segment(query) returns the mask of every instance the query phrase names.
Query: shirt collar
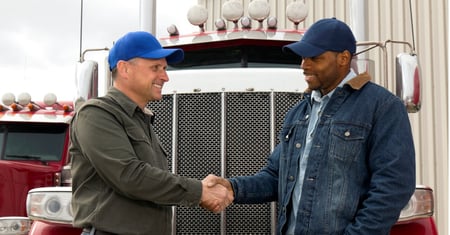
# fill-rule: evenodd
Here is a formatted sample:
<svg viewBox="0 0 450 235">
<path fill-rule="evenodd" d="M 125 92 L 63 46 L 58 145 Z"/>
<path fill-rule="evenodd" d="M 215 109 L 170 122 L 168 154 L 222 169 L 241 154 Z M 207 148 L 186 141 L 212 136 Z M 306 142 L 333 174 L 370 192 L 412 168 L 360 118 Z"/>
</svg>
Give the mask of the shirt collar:
<svg viewBox="0 0 450 235">
<path fill-rule="evenodd" d="M 136 110 L 140 109 L 138 105 L 132 101 L 132 100 L 119 90 L 117 88 L 113 87 L 111 87 L 106 95 L 106 96 L 110 96 L 112 99 L 116 101 L 118 105 L 122 107 L 122 108 L 130 117 L 133 116 Z"/>
<path fill-rule="evenodd" d="M 318 90 L 313 90 L 311 96 L 312 100 L 316 102 L 321 102 L 326 98 L 330 98 L 336 89 L 337 88 L 335 88 L 326 95 L 324 96 L 322 96 L 321 92 Z M 351 69 L 350 71 L 343 80 L 339 83 L 337 87 L 343 87 L 343 85 L 356 76 L 356 73 Z"/>
</svg>

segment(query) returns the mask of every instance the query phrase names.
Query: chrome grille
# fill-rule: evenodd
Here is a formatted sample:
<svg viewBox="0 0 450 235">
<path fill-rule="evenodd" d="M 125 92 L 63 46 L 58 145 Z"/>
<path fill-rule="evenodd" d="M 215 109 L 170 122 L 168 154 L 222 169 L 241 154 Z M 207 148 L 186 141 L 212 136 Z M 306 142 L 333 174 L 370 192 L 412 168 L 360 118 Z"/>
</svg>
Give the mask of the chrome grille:
<svg viewBox="0 0 450 235">
<path fill-rule="evenodd" d="M 287 92 L 225 92 L 223 93 L 202 93 L 165 95 L 161 101 L 151 102 L 148 107 L 156 113 L 155 129 L 168 153 L 170 169 L 180 175 L 201 179 L 210 173 L 221 175 L 222 161 L 225 165 L 223 174 L 227 177 L 253 174 L 260 170 L 266 163 L 267 158 L 272 150 L 272 141 L 277 142 L 276 137 L 281 126 L 286 111 L 301 99 L 301 93 Z M 274 231 L 276 218 L 272 205 L 276 207 L 275 203 L 240 205 L 234 204 L 229 207 L 224 214 L 223 220 L 220 214 L 214 214 L 201 208 L 188 208 L 177 206 L 175 210 L 176 234 L 269 234 Z M 178 125 L 173 125 L 173 114 L 174 114 Z M 273 123 L 274 130 L 270 130 Z M 176 136 L 171 135 L 176 132 Z"/>
</svg>

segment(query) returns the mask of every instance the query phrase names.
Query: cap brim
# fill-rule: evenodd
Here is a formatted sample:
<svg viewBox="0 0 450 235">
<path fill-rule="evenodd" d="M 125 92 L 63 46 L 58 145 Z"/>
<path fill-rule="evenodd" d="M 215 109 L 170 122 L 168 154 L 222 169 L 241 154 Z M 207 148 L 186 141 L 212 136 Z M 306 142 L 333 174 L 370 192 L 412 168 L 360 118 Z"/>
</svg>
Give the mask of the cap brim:
<svg viewBox="0 0 450 235">
<path fill-rule="evenodd" d="M 301 41 L 298 42 L 292 43 L 285 46 L 282 49 L 284 53 L 288 52 L 292 52 L 301 57 L 306 58 L 314 57 L 324 53 L 326 51 L 322 49 Z"/>
<path fill-rule="evenodd" d="M 174 64 L 180 62 L 184 59 L 184 53 L 182 49 L 157 49 L 159 50 L 154 50 L 148 53 L 138 56 L 142 58 L 153 59 L 157 59 L 166 58 L 167 63 L 170 64 Z"/>
</svg>

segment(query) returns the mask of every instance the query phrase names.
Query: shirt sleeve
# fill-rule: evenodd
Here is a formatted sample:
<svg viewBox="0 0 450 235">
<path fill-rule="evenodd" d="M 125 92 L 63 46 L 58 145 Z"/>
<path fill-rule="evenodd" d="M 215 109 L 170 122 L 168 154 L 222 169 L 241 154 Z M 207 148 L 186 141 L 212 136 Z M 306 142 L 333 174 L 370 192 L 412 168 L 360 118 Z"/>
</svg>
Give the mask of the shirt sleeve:
<svg viewBox="0 0 450 235">
<path fill-rule="evenodd" d="M 172 205 L 178 204 L 186 206 L 195 206 L 199 204 L 202 190 L 202 186 L 200 180 L 175 175 L 168 171 L 154 166 L 147 162 L 140 160 L 137 156 L 124 128 L 113 113 L 96 106 L 88 106 L 81 109 L 78 113 L 76 118 L 75 125 L 72 130 L 83 156 L 90 162 L 95 171 L 105 184 L 105 187 L 111 187 L 116 192 L 126 197 L 136 200 L 150 201 L 157 204 Z"/>
</svg>

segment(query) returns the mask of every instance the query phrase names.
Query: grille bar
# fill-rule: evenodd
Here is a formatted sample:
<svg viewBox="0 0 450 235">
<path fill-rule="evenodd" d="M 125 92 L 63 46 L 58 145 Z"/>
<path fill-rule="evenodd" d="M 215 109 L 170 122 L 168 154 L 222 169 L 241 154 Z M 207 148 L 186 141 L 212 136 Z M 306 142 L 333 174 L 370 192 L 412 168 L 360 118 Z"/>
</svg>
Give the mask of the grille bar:
<svg viewBox="0 0 450 235">
<path fill-rule="evenodd" d="M 227 166 L 226 161 L 227 163 L 226 154 L 227 154 L 226 149 L 226 137 L 227 139 L 226 130 L 226 99 L 227 97 L 225 92 L 222 92 L 221 95 L 221 177 L 226 177 L 226 168 Z M 225 235 L 226 233 L 226 210 L 221 212 L 220 235 Z"/>
</svg>

